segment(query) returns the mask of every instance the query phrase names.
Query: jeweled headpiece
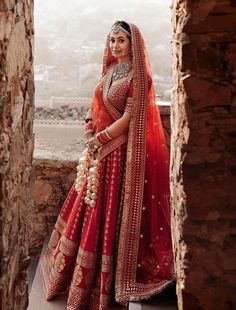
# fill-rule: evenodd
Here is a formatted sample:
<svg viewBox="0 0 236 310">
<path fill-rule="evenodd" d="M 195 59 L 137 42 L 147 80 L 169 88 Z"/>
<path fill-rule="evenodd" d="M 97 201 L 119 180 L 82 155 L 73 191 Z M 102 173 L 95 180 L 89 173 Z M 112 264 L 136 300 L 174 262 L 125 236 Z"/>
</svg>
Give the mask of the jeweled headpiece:
<svg viewBox="0 0 236 310">
<path fill-rule="evenodd" d="M 124 33 L 130 38 L 131 38 L 131 34 L 124 28 L 120 25 L 122 24 L 114 24 L 111 29 L 111 32 L 118 33 L 120 31 Z"/>
</svg>

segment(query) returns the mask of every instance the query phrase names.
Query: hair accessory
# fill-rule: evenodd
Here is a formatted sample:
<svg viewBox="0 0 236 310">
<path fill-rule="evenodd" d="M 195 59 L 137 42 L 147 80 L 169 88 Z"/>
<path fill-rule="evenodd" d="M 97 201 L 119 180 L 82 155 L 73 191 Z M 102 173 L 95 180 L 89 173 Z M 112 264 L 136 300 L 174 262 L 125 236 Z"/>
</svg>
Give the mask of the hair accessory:
<svg viewBox="0 0 236 310">
<path fill-rule="evenodd" d="M 111 32 L 118 33 L 120 31 L 124 33 L 130 38 L 131 38 L 131 34 L 124 28 L 119 24 L 114 24 L 111 29 Z"/>
</svg>

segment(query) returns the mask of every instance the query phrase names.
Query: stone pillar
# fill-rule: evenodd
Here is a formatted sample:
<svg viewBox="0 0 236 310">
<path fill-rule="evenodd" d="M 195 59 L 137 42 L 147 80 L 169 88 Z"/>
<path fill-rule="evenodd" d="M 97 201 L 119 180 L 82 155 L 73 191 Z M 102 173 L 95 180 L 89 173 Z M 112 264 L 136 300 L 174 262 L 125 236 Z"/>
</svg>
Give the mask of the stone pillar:
<svg viewBox="0 0 236 310">
<path fill-rule="evenodd" d="M 236 287 L 235 282 L 236 266 L 235 262 L 236 254 L 236 216 L 235 212 L 236 196 L 236 58 L 236 2 L 231 0 L 198 0 L 194 1 L 186 0 L 173 0 L 173 80 L 174 86 L 171 116 L 172 135 L 171 140 L 171 177 L 172 215 L 172 228 L 177 278 L 177 292 L 179 309 L 190 310 L 228 310 L 236 308 Z"/>
<path fill-rule="evenodd" d="M 14 309 L 20 310 L 27 308 L 27 291 L 26 270 L 29 263 L 28 251 L 29 217 L 33 204 L 29 191 L 29 184 L 31 180 L 31 168 L 33 148 L 34 143 L 32 126 L 34 106 L 34 93 L 33 70 L 32 66 L 33 58 L 33 5 L 32 1 L 26 0 L 20 0 L 16 1 L 8 0 L 0 0 L 0 199 L 1 203 L 0 208 L 1 215 L 0 220 L 0 257 L 1 261 L 0 284 L 0 308 L 5 310 Z"/>
</svg>

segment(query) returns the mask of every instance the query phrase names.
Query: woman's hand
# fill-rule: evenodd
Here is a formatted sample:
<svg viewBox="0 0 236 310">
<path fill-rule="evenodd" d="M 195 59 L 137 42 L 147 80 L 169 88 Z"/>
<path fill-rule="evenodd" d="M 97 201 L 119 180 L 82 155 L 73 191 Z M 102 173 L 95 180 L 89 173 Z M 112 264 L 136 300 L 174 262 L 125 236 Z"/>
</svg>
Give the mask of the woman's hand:
<svg viewBox="0 0 236 310">
<path fill-rule="evenodd" d="M 87 142 L 86 144 L 89 150 L 93 152 L 96 152 L 101 146 L 98 142 L 94 136 L 92 136 Z"/>
<path fill-rule="evenodd" d="M 84 136 L 87 141 L 91 139 L 92 137 L 93 139 L 94 134 L 91 132 L 86 132 L 84 135 Z"/>
</svg>

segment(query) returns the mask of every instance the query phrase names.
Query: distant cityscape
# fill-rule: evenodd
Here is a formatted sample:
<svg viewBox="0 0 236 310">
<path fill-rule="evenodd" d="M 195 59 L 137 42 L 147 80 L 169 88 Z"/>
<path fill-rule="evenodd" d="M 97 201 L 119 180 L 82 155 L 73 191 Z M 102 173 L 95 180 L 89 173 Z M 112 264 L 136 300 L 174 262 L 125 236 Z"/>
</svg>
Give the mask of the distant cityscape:
<svg viewBox="0 0 236 310">
<path fill-rule="evenodd" d="M 171 27 L 170 11 L 168 1 L 163 2 L 156 0 L 147 0 L 143 2 L 139 0 L 131 1 L 129 8 L 124 0 L 114 1 L 112 7 L 107 0 L 100 0 L 99 3 L 94 0 L 90 0 L 88 5 L 85 1 L 45 0 L 35 0 L 35 69 L 36 103 L 45 102 L 53 97 L 72 97 L 91 98 L 93 90 L 101 75 L 101 67 L 106 34 L 116 19 L 123 19 L 133 22 L 139 26 L 144 36 L 149 53 L 156 93 L 163 100 L 169 100 L 170 96 L 171 82 L 171 51 L 170 47 Z"/>
</svg>

